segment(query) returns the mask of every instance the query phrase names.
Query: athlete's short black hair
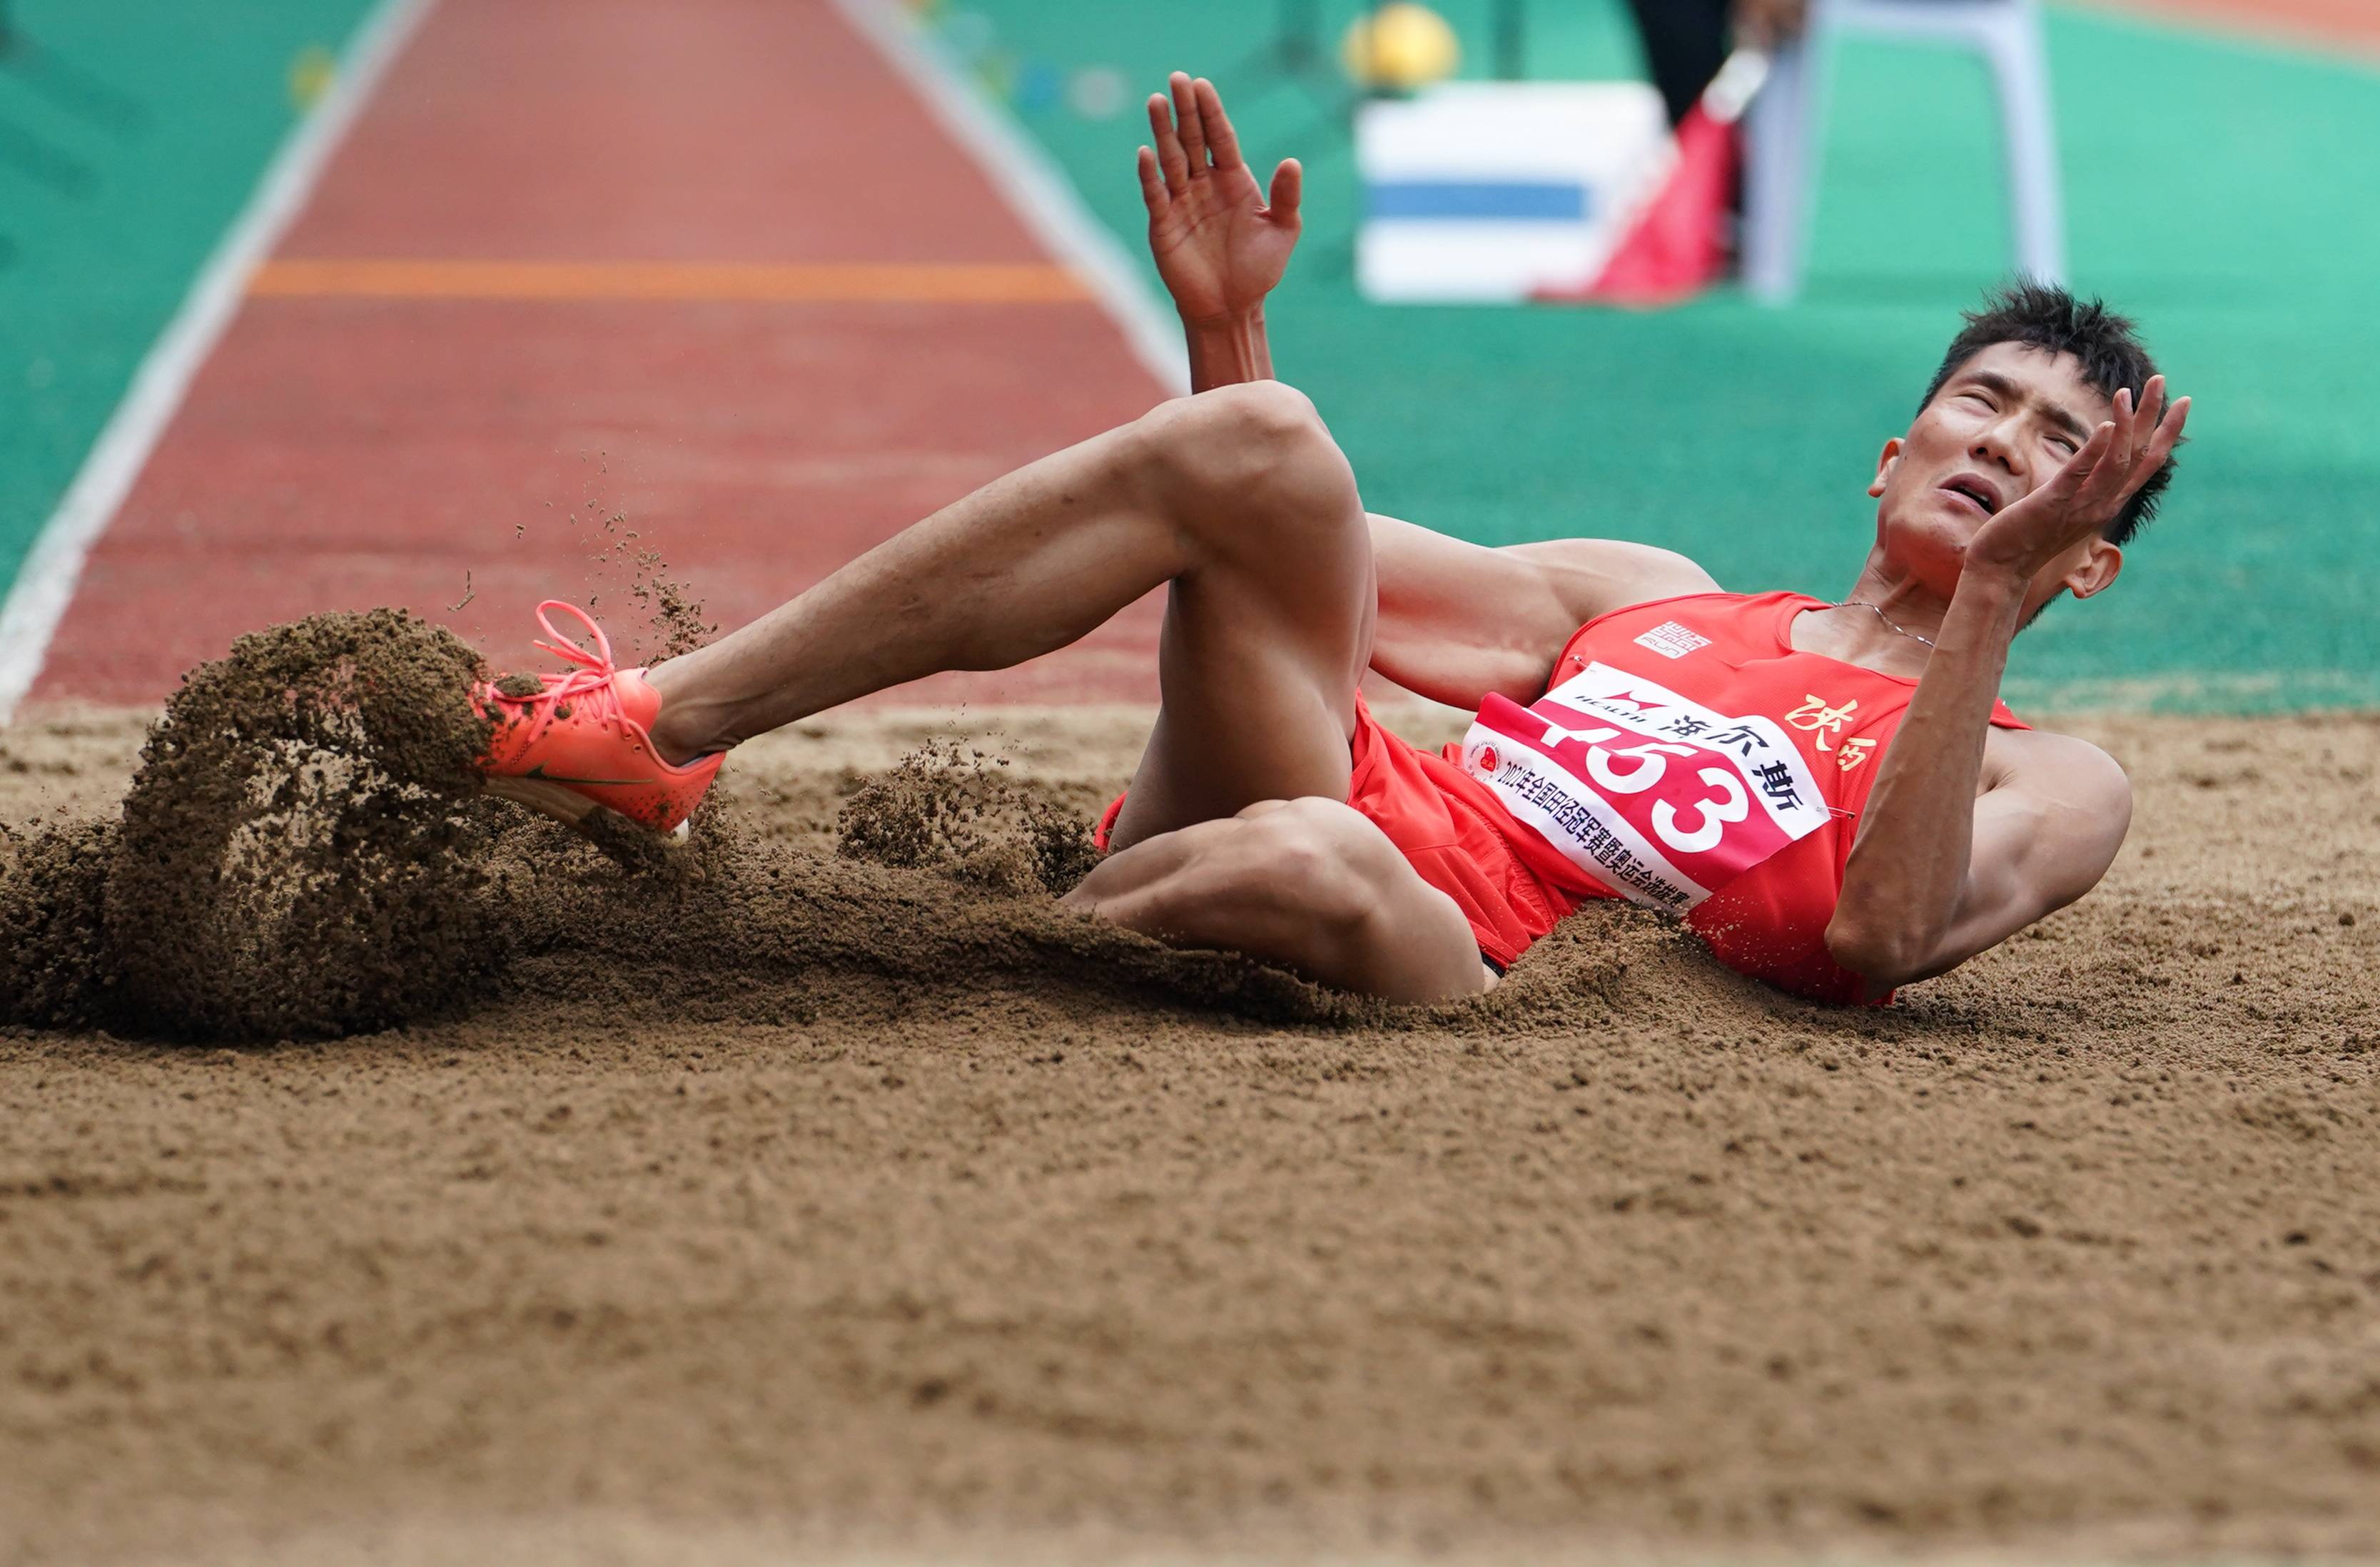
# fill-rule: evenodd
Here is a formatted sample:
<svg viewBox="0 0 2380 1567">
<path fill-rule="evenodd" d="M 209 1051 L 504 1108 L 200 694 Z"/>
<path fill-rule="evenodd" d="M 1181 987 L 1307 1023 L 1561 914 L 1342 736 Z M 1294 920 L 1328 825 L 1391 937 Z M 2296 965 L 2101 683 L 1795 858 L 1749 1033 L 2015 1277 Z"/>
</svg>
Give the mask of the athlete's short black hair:
<svg viewBox="0 0 2380 1567">
<path fill-rule="evenodd" d="M 1989 292 L 1980 310 L 1965 313 L 1965 327 L 1953 341 L 1919 406 L 1921 413 L 1956 372 L 1981 351 L 1998 343 L 2012 343 L 2051 353 L 2071 355 L 2079 361 L 2084 381 L 2111 400 L 2119 389 L 2130 389 L 2136 402 L 2156 370 L 2131 319 L 2109 310 L 2102 299 L 2081 300 L 2064 287 L 2022 279 Z M 2123 546 L 2155 516 L 2175 468 L 2170 457 L 2104 529 L 2105 538 Z"/>
</svg>

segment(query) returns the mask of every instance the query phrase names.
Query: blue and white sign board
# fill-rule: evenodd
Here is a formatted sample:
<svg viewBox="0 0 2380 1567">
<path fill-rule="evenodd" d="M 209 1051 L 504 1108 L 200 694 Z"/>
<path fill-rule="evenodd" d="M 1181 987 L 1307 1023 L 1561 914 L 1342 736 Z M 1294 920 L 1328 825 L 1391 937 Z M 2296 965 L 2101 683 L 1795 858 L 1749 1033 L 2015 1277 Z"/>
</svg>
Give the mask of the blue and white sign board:
<svg viewBox="0 0 2380 1567">
<path fill-rule="evenodd" d="M 1357 282 L 1365 297 L 1381 301 L 1517 301 L 1542 288 L 1578 286 L 1598 274 L 1632 216 L 1665 175 L 1675 153 L 1660 97 L 1644 83 L 1467 82 L 1440 84 L 1409 99 L 1372 101 L 1359 107 L 1355 152 L 1364 202 L 1357 241 Z"/>
</svg>

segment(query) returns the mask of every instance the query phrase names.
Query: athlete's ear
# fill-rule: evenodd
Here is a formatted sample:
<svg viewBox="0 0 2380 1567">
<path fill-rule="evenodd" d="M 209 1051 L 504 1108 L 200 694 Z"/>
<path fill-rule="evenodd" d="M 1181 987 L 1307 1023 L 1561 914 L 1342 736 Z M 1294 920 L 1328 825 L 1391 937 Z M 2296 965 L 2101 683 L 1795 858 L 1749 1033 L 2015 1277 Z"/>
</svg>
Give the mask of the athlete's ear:
<svg viewBox="0 0 2380 1567">
<path fill-rule="evenodd" d="M 1866 492 L 1872 497 L 1881 497 L 1903 448 L 1903 439 L 1897 437 L 1889 440 L 1885 443 L 1879 457 L 1876 475 Z"/>
<path fill-rule="evenodd" d="M 2101 538 L 2088 542 L 2081 560 L 2060 579 L 2070 593 L 2078 600 L 2090 598 L 2105 590 L 2116 581 L 2122 566 L 2123 553 L 2120 548 Z"/>
</svg>

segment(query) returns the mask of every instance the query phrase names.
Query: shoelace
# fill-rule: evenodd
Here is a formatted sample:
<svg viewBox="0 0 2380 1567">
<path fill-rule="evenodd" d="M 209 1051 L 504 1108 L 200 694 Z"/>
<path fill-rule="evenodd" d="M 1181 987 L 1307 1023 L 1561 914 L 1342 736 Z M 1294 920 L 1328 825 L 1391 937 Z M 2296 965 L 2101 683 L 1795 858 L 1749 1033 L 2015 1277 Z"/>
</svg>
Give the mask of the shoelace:
<svg viewBox="0 0 2380 1567">
<path fill-rule="evenodd" d="M 539 624 L 552 640 L 537 641 L 532 645 L 578 667 L 562 675 L 544 675 L 545 689 L 531 697 L 502 699 L 529 707 L 544 706 L 547 711 L 540 727 L 558 717 L 561 704 L 575 698 L 593 701 L 595 721 L 617 725 L 625 731 L 641 735 L 642 729 L 627 717 L 613 683 L 618 673 L 607 635 L 589 614 L 574 603 L 552 600 L 541 601 L 536 613 Z M 591 652 L 552 626 L 548 612 L 562 610 L 577 620 L 596 643 Z"/>
</svg>

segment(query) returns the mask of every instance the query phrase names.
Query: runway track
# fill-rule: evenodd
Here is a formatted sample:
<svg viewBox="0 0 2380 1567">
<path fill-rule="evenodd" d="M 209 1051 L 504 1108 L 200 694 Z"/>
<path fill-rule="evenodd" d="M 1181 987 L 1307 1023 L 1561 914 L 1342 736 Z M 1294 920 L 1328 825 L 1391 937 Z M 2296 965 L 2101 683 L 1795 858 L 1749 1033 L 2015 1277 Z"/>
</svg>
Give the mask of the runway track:
<svg viewBox="0 0 2380 1567">
<path fill-rule="evenodd" d="M 96 548 L 32 697 L 149 704 L 242 631 L 328 608 L 404 604 L 450 623 L 504 659 L 527 641 L 537 599 L 594 595 L 621 622 L 626 570 L 589 576 L 589 556 L 631 530 L 731 625 L 770 607 L 868 545 L 1000 472 L 1136 415 L 1165 395 L 1077 278 L 1043 249 L 883 59 L 825 0 L 526 0 L 494 6 L 448 0 L 434 8 L 370 102 Z M 1148 606 L 1062 656 L 997 677 L 947 677 L 905 694 L 908 701 L 1152 697 L 1155 609 Z"/>
</svg>

